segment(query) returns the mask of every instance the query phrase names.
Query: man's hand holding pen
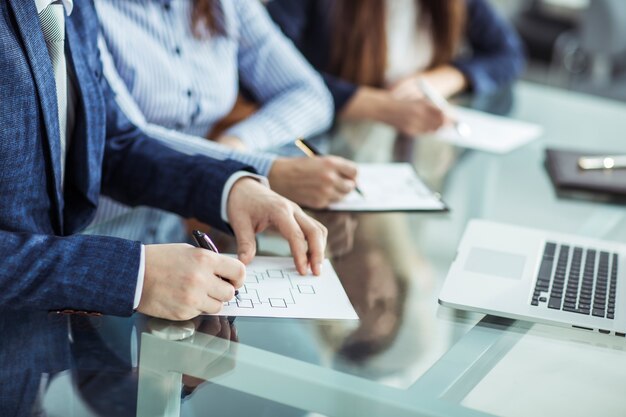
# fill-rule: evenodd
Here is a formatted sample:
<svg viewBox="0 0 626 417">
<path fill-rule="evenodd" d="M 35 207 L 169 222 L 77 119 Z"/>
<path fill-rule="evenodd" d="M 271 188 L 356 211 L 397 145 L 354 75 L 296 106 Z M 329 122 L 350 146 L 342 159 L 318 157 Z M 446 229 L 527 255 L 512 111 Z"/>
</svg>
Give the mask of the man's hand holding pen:
<svg viewBox="0 0 626 417">
<path fill-rule="evenodd" d="M 218 313 L 225 302 L 235 297 L 235 290 L 241 287 L 245 279 L 245 264 L 250 263 L 256 254 L 255 235 L 269 228 L 277 230 L 289 243 L 296 268 L 304 276 L 310 269 L 314 275 L 320 275 L 327 241 L 327 229 L 305 213 L 295 204 L 275 193 L 255 179 L 245 177 L 236 181 L 229 194 L 227 204 L 227 217 L 237 239 L 238 259 L 218 254 L 212 251 L 183 244 L 161 245 L 145 245 L 146 268 L 138 311 L 151 316 L 175 320 L 186 320 L 204 313 Z"/>
</svg>

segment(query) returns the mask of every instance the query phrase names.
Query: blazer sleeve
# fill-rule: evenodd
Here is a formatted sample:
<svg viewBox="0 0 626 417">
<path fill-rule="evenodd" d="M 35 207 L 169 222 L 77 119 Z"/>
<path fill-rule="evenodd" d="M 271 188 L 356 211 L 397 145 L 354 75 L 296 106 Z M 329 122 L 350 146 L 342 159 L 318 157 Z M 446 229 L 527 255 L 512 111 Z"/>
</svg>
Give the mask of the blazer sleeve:
<svg viewBox="0 0 626 417">
<path fill-rule="evenodd" d="M 60 310 L 67 309 L 91 311 L 123 316 L 132 314 L 136 283 L 140 260 L 141 243 L 109 237 L 99 236 L 76 235 L 67 237 L 19 232 L 0 231 L 0 250 L 2 261 L 0 272 L 0 307 L 9 310 Z"/>
<path fill-rule="evenodd" d="M 141 255 L 141 243 L 107 236 L 76 235 L 63 237 L 53 235 L 0 230 L 0 257 L 2 264 L 0 271 L 0 307 L 11 310 L 58 310 L 67 309 L 92 311 L 121 316 L 132 314 Z M 107 138 L 104 152 L 102 188 L 105 193 L 129 205 L 148 205 L 176 212 L 184 216 L 195 217 L 226 230 L 228 226 L 221 219 L 221 199 L 224 186 L 229 177 L 241 169 L 253 172 L 252 168 L 230 160 L 220 161 L 202 156 L 185 156 L 147 137 L 130 123 L 116 105 L 112 92 L 106 89 L 104 93 L 107 104 Z"/>
<path fill-rule="evenodd" d="M 229 178 L 238 171 L 256 172 L 252 167 L 232 160 L 218 160 L 202 155 L 185 155 L 170 148 L 147 136 L 131 123 L 117 105 L 113 92 L 104 80 L 107 112 L 106 128 L 107 136 L 104 153 L 102 180 L 102 193 L 124 204 L 131 206 L 145 205 L 176 213 L 184 217 L 193 217 L 225 231 L 230 231 L 229 226 L 221 219 L 221 203 L 224 187 Z"/>
<path fill-rule="evenodd" d="M 453 65 L 457 68 L 467 77 L 474 92 L 479 93 L 488 93 L 509 84 L 519 77 L 524 70 L 526 61 L 521 41 L 514 28 L 484 0 L 468 0 L 467 5 L 468 15 L 466 37 L 472 51 L 470 55 L 462 57 L 454 61 Z"/>
<path fill-rule="evenodd" d="M 141 243 L 105 236 L 76 235 L 63 237 L 53 235 L 0 230 L 0 257 L 2 264 L 0 271 L 0 306 L 5 309 L 36 310 L 60 310 L 65 309 L 94 311 L 114 315 L 128 315 L 132 313 L 141 255 Z M 253 172 L 252 168 L 230 160 L 220 161 L 202 156 L 185 156 L 147 137 L 129 122 L 116 105 L 112 92 L 107 88 L 104 93 L 107 104 L 107 139 L 105 144 L 102 180 L 102 192 L 129 205 L 148 205 L 176 212 L 184 216 L 194 217 L 228 231 L 228 226 L 221 219 L 221 202 L 224 186 L 229 177 L 238 171 L 245 170 Z"/>
<path fill-rule="evenodd" d="M 323 29 L 312 24 L 311 17 L 317 12 L 316 8 L 327 6 L 323 3 L 315 0 L 271 0 L 267 5 L 267 9 L 270 15 L 286 36 L 290 38 L 321 75 L 333 98 L 335 117 L 340 113 L 359 88 L 357 84 L 346 81 L 330 73 L 317 62 L 327 63 L 330 58 L 328 49 L 328 45 L 321 44 L 320 39 L 330 35 L 320 36 L 319 31 Z M 312 35 L 308 41 L 319 43 L 310 51 L 306 50 L 305 45 L 310 30 Z M 312 53 L 327 55 L 313 59 Z M 327 19 L 329 13 L 321 11 Z"/>
</svg>

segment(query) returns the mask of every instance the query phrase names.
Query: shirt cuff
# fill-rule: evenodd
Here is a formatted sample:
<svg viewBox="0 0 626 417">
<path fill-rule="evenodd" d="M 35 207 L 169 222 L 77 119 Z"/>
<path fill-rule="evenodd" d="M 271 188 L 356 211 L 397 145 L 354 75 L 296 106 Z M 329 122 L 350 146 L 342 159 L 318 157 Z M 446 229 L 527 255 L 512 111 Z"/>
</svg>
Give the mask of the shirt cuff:
<svg viewBox="0 0 626 417">
<path fill-rule="evenodd" d="M 238 171 L 231 175 L 224 185 L 221 202 L 221 218 L 225 223 L 229 223 L 227 212 L 227 207 L 228 199 L 231 190 L 235 183 L 240 179 L 244 177 L 249 177 L 257 180 L 267 187 L 269 187 L 269 182 L 267 178 L 259 175 L 253 174 L 249 172 L 243 171 Z"/>
<path fill-rule="evenodd" d="M 145 246 L 141 245 L 140 263 L 137 277 L 137 281 L 134 300 L 133 307 L 134 311 L 138 308 L 140 302 L 143 289 L 145 270 Z"/>
</svg>

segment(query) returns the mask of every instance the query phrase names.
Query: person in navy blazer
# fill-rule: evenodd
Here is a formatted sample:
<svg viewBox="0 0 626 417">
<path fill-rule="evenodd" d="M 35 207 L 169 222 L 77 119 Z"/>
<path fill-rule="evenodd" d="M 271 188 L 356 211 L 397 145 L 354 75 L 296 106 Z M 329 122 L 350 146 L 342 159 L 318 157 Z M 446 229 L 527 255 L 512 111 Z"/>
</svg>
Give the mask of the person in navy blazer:
<svg viewBox="0 0 626 417">
<path fill-rule="evenodd" d="M 254 233 L 274 225 L 289 239 L 297 269 L 304 274 L 309 266 L 319 274 L 327 231 L 292 203 L 273 193 L 252 176 L 252 169 L 237 162 L 216 160 L 201 156 L 185 156 L 157 143 L 134 127 L 116 105 L 113 95 L 103 76 L 97 45 L 99 25 L 92 0 L 75 1 L 66 22 L 65 56 L 77 95 L 74 129 L 69 143 L 63 185 L 61 181 L 59 124 L 54 73 L 40 24 L 35 0 L 7 0 L 0 3 L 0 185 L 0 310 L 83 310 L 115 315 L 130 315 L 135 308 L 149 315 L 182 320 L 207 312 L 216 312 L 243 282 L 245 270 L 239 261 L 186 245 L 147 245 L 109 237 L 78 235 L 94 216 L 100 192 L 131 206 L 148 205 L 199 219 L 224 230 L 233 230 L 238 240 L 239 260 L 248 263 L 255 254 Z"/>
<path fill-rule="evenodd" d="M 266 7 L 273 19 L 323 77 L 333 96 L 336 118 L 355 120 L 372 120 L 389 124 L 404 133 L 413 135 L 435 130 L 444 122 L 443 114 L 423 100 L 416 79 L 421 77 L 445 97 L 467 90 L 477 94 L 488 94 L 508 85 L 518 78 L 526 65 L 522 43 L 512 26 L 494 10 L 487 0 L 361 0 L 354 2 L 347 0 L 270 0 Z"/>
</svg>

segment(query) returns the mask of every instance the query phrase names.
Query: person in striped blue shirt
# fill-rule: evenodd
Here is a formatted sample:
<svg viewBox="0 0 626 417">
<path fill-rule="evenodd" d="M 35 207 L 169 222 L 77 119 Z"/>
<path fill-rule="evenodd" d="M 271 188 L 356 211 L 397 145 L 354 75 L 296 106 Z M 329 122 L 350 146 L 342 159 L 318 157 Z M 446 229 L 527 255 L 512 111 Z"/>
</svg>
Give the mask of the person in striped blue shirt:
<svg viewBox="0 0 626 417">
<path fill-rule="evenodd" d="M 321 78 L 271 20 L 259 0 L 95 0 L 102 27 L 100 47 L 106 78 L 116 93 L 118 104 L 135 123 L 154 137 L 180 151 L 234 159 L 250 164 L 268 178 L 271 188 L 297 203 L 308 207 L 321 208 L 341 199 L 354 188 L 357 171 L 354 163 L 338 157 L 300 158 L 279 158 L 267 152 L 301 137 L 311 136 L 329 129 L 333 116 L 332 99 Z M 170 214 L 145 208 L 130 210 L 109 200 L 98 212 L 89 233 L 108 234 L 144 241 L 185 240 L 181 219 Z M 258 105 L 258 110 L 211 140 L 203 140 L 231 110 L 237 99 L 241 86 Z"/>
</svg>

